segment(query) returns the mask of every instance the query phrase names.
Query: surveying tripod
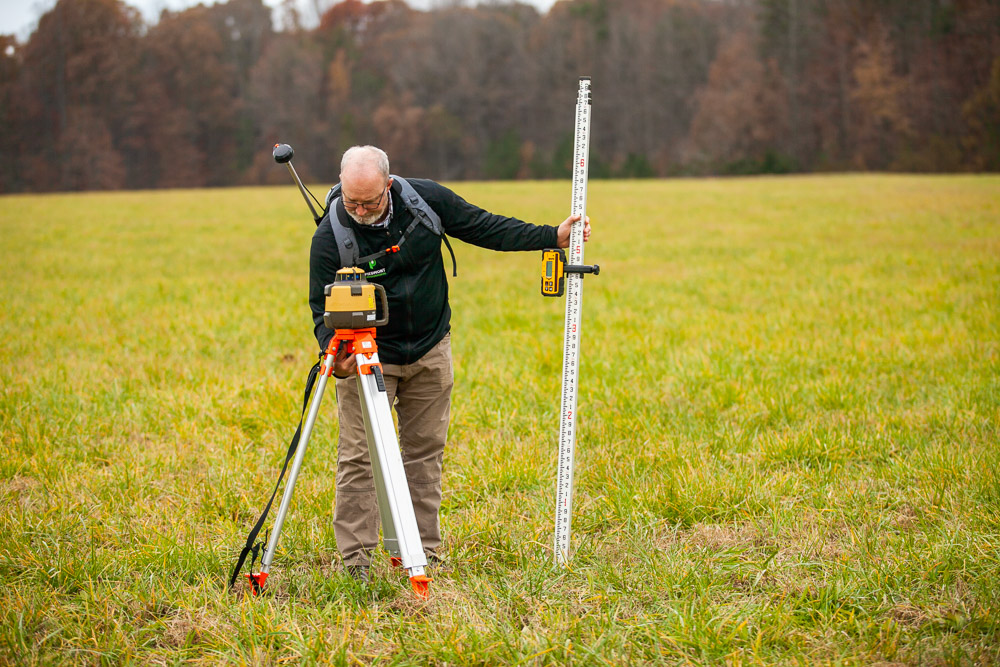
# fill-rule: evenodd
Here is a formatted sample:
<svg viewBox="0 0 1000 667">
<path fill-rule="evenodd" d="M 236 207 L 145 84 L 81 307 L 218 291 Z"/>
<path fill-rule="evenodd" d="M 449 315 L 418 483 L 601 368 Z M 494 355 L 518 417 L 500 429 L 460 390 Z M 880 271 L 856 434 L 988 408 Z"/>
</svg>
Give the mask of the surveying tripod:
<svg viewBox="0 0 1000 667">
<path fill-rule="evenodd" d="M 261 559 L 260 572 L 246 574 L 256 595 L 261 591 L 268 575 L 304 456 L 339 347 L 345 344 L 357 363 L 357 379 L 383 534 L 383 546 L 390 555 L 393 566 L 407 569 L 413 592 L 427 598 L 431 579 L 425 575 L 426 560 L 412 504 L 375 341 L 376 327 L 388 323 L 387 300 L 383 286 L 367 282 L 362 269 L 346 268 L 338 271 L 333 284 L 326 286 L 324 324 L 336 332 L 326 349 L 315 391 L 302 426 L 300 442 L 296 452 L 271 534 Z M 376 318 L 376 293 L 381 298 L 383 318 Z M 255 529 L 259 529 L 267 509 Z M 242 567 L 243 555 L 236 569 Z"/>
</svg>

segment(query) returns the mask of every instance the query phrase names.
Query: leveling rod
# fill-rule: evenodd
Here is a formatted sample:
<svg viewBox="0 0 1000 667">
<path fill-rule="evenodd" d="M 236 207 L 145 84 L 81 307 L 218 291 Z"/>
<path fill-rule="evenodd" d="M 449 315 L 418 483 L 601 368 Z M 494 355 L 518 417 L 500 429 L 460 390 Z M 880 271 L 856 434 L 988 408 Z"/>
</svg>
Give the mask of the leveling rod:
<svg viewBox="0 0 1000 667">
<path fill-rule="evenodd" d="M 580 77 L 576 109 L 571 214 L 580 218 L 572 224 L 567 256 L 560 250 L 547 250 L 542 254 L 545 266 L 542 281 L 542 293 L 547 296 L 566 294 L 566 305 L 559 441 L 557 495 L 554 548 L 556 563 L 566 565 L 570 558 L 570 548 L 575 436 L 581 330 L 582 296 L 582 280 L 585 273 L 599 274 L 599 266 L 587 266 L 583 264 L 584 230 L 586 223 L 587 184 L 588 176 L 591 106 L 590 77 Z"/>
</svg>

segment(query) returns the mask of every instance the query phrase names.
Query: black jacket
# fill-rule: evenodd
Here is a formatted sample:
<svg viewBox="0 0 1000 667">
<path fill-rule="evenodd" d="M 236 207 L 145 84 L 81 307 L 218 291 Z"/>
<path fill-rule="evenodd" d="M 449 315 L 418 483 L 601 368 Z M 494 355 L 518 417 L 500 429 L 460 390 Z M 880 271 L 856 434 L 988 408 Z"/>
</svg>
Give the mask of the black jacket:
<svg viewBox="0 0 1000 667">
<path fill-rule="evenodd" d="M 381 257 L 374 268 L 364 267 L 369 281 L 383 286 L 387 293 L 389 321 L 376 332 L 380 361 L 393 364 L 407 364 L 417 361 L 441 340 L 450 329 L 450 308 L 448 302 L 448 285 L 441 250 L 442 239 L 422 225 L 417 225 L 397 252 Z M 484 248 L 505 251 L 540 250 L 557 246 L 557 227 L 533 225 L 513 218 L 496 215 L 470 204 L 450 190 L 433 181 L 421 179 L 406 179 L 439 215 L 445 232 L 450 236 Z M 340 203 L 318 224 L 311 246 L 309 300 L 314 322 L 314 331 L 321 349 L 325 350 L 334 333 L 323 324 L 325 305 L 324 286 L 333 282 L 336 272 L 342 268 L 329 216 L 336 215 L 353 228 L 362 257 L 396 244 L 413 218 L 399 197 L 400 184 L 394 183 L 390 190 L 393 201 L 393 216 L 387 228 L 375 228 L 359 225 L 349 218 Z"/>
</svg>

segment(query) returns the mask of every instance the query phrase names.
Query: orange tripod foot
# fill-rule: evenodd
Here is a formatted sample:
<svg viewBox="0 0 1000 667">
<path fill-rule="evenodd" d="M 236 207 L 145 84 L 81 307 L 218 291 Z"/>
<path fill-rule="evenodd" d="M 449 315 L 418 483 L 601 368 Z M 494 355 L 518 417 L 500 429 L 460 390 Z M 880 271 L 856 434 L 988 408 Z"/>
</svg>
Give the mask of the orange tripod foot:
<svg viewBox="0 0 1000 667">
<path fill-rule="evenodd" d="M 432 579 L 424 575 L 419 575 L 410 577 L 411 586 L 413 591 L 418 597 L 425 598 L 429 598 L 429 586 Z"/>
<path fill-rule="evenodd" d="M 265 580 L 268 576 L 268 572 L 264 572 L 260 573 L 243 575 L 247 577 L 251 585 L 253 595 L 258 596 L 262 592 Z"/>
</svg>

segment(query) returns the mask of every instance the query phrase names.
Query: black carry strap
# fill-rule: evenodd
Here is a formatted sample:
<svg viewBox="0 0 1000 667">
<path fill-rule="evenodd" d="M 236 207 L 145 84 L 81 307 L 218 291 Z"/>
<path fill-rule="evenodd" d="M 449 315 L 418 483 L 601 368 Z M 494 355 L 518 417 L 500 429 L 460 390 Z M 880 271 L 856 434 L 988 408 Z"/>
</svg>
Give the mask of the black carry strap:
<svg viewBox="0 0 1000 667">
<path fill-rule="evenodd" d="M 303 405 L 299 424 L 290 442 L 284 464 L 271 497 L 261 515 L 247 537 L 246 543 L 240 554 L 229 583 L 230 589 L 234 584 L 249 552 L 253 554 L 250 566 L 251 573 L 259 552 L 262 547 L 266 546 L 267 536 L 261 543 L 253 544 L 257 537 L 271 508 L 272 504 L 290 461 L 294 455 L 300 438 L 304 416 L 312 390 L 322 364 L 318 362 L 310 369 L 303 399 Z"/>
</svg>

